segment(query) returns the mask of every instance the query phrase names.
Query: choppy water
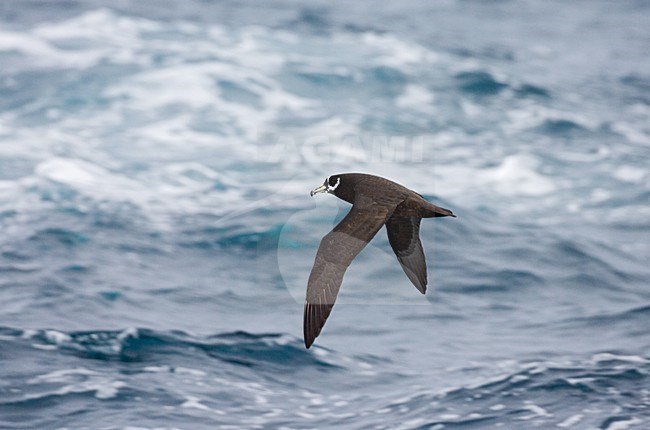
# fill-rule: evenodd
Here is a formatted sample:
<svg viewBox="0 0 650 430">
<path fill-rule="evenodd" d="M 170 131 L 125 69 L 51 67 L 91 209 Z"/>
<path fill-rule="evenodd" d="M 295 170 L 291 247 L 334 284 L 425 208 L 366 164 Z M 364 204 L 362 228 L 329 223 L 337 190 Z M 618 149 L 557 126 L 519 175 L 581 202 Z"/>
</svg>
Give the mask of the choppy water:
<svg viewBox="0 0 650 430">
<path fill-rule="evenodd" d="M 3 2 L 0 9 L 0 427 L 34 429 L 210 428 L 471 429 L 509 428 L 642 429 L 650 427 L 650 33 L 648 2 L 449 1 L 437 2 L 183 2 L 81 2 Z M 425 220 L 422 230 L 432 285 L 424 298 L 403 275 L 382 232 L 351 266 L 332 316 L 311 351 L 302 346 L 302 304 L 307 277 L 319 240 L 347 208 L 329 196 L 310 199 L 307 193 L 330 173 L 362 171 L 395 179 L 460 215 L 457 219 Z"/>
</svg>

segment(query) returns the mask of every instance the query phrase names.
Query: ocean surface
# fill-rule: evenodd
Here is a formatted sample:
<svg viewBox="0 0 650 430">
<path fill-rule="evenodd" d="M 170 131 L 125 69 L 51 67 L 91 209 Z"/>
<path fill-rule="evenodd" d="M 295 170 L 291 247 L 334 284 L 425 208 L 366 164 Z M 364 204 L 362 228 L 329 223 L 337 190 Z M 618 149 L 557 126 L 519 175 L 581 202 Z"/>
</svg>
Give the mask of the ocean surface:
<svg viewBox="0 0 650 430">
<path fill-rule="evenodd" d="M 330 1 L 122 1 L 0 1 L 0 429 L 649 429 L 650 419 L 650 4 L 646 1 Z M 307 278 L 321 237 L 348 211 L 348 205 L 328 195 L 308 196 L 329 174 L 362 171 L 393 179 L 458 214 L 458 219 L 424 219 L 421 233 L 429 267 L 430 289 L 423 297 L 401 271 L 383 230 L 350 266 L 332 315 L 314 346 L 306 351 L 302 339 L 302 311 Z"/>
</svg>

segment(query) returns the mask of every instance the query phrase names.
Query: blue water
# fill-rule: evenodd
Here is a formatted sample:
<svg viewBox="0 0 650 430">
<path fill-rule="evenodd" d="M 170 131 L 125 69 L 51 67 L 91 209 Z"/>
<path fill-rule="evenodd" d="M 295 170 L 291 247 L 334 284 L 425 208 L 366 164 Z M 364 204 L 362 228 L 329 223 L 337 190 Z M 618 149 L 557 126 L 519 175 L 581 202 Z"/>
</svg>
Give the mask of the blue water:
<svg viewBox="0 0 650 430">
<path fill-rule="evenodd" d="M 650 429 L 650 5 L 644 1 L 590 1 L 288 2 L 112 1 L 3 2 L 0 9 L 0 428 L 13 429 L 326 429 L 490 429 L 495 428 Z M 320 239 L 348 209 L 331 196 L 308 194 L 329 174 L 354 171 L 372 173 L 396 180 L 457 213 L 458 219 L 423 220 L 422 237 L 428 260 L 430 284 L 426 297 L 419 294 L 399 268 L 383 230 L 349 268 L 333 315 L 310 351 L 302 344 L 302 306 L 307 277 Z"/>
</svg>

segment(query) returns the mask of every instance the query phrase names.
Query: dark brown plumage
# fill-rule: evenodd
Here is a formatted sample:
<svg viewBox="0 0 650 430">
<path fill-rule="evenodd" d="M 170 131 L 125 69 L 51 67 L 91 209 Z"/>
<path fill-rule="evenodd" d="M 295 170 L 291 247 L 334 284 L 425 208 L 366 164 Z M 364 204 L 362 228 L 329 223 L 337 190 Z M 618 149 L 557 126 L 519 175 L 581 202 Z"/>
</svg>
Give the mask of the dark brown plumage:
<svg viewBox="0 0 650 430">
<path fill-rule="evenodd" d="M 434 205 L 426 201 L 421 195 L 387 179 L 371 175 L 356 173 L 347 173 L 329 176 L 322 185 L 311 192 L 312 195 L 323 192 L 333 194 L 339 198 L 353 204 L 352 209 L 332 231 L 322 238 L 308 282 L 304 314 L 304 337 L 305 345 L 308 349 L 319 334 L 333 307 L 345 272 L 352 261 L 382 227 L 386 225 L 389 241 L 406 275 L 421 293 L 426 293 L 427 275 L 425 256 L 419 236 L 420 222 L 422 218 L 455 216 L 451 211 Z"/>
</svg>

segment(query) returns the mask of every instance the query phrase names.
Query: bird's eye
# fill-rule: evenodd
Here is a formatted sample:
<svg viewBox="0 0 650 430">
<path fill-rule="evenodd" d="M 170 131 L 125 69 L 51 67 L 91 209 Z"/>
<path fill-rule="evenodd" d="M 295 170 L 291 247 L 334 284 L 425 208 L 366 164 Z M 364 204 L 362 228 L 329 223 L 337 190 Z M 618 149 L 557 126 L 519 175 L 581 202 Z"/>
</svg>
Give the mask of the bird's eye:
<svg viewBox="0 0 650 430">
<path fill-rule="evenodd" d="M 328 183 L 330 187 L 334 187 L 335 186 L 337 182 L 337 178 L 333 176 L 332 176 L 328 178 Z"/>
</svg>

